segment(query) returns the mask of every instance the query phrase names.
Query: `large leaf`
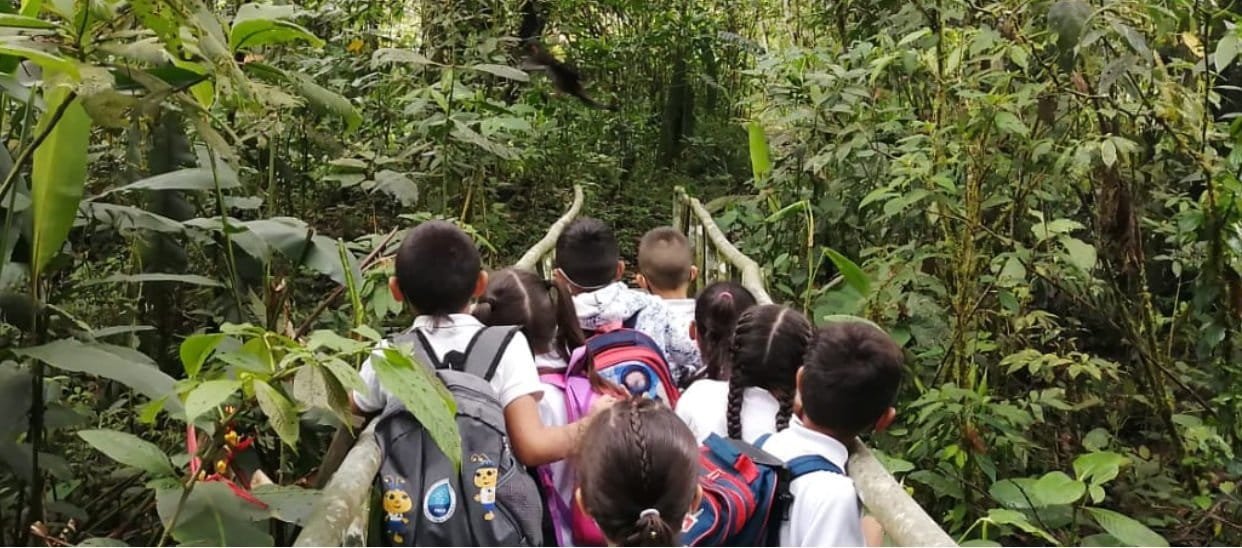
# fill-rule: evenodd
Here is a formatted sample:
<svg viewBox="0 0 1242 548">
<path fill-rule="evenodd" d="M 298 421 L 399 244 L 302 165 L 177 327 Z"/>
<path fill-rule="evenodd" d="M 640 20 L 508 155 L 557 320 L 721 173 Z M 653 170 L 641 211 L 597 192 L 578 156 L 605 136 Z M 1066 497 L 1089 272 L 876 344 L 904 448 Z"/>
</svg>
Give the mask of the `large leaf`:
<svg viewBox="0 0 1242 548">
<path fill-rule="evenodd" d="M 1079 500 L 1085 492 L 1086 488 L 1085 484 L 1072 478 L 1060 471 L 1055 471 L 1044 475 L 1033 484 L 1032 493 L 1033 497 L 1043 504 L 1049 506 L 1065 504 L 1071 504 Z"/>
<path fill-rule="evenodd" d="M 195 379 L 207 358 L 224 339 L 226 335 L 219 333 L 212 334 L 197 334 L 189 337 L 179 346 L 179 355 L 188 378 Z"/>
<path fill-rule="evenodd" d="M 177 509 L 182 495 L 181 488 L 157 490 L 157 511 L 163 524 L 171 529 L 171 536 L 185 546 L 273 546 L 273 538 L 265 532 L 266 526 L 261 527 L 253 522 L 269 517 L 269 512 L 252 503 L 240 498 L 222 482 L 199 482 L 185 500 L 179 513 Z M 175 514 L 177 523 L 171 522 Z"/>
<path fill-rule="evenodd" d="M 158 175 L 144 179 L 119 187 L 111 189 L 93 198 L 97 199 L 112 193 L 136 190 L 185 190 L 202 191 L 215 189 L 217 178 L 221 189 L 229 189 L 241 186 L 237 174 L 230 169 L 217 169 L 215 175 L 211 168 L 187 168 Z"/>
<path fill-rule="evenodd" d="M 23 15 L 22 14 L 0 14 L 0 27 L 16 28 L 23 29 L 53 29 L 57 28 L 55 24 L 33 17 L 28 17 Z"/>
<path fill-rule="evenodd" d="M 456 407 L 455 401 L 439 379 L 429 368 L 415 362 L 406 353 L 394 348 L 386 348 L 371 354 L 371 364 L 382 387 L 400 400 L 426 429 L 442 452 L 449 457 L 458 469 L 461 464 L 461 443 L 455 419 Z"/>
<path fill-rule="evenodd" d="M 178 221 L 136 207 L 123 205 L 89 201 L 82 204 L 78 214 L 82 216 L 113 227 L 122 232 L 137 230 L 147 230 L 164 233 L 179 233 L 185 231 L 185 226 Z"/>
<path fill-rule="evenodd" d="M 496 76 L 521 82 L 525 82 L 529 81 L 529 74 L 519 69 L 510 66 L 491 64 L 478 64 L 470 67 L 475 70 L 492 74 Z"/>
<path fill-rule="evenodd" d="M 253 491 L 254 496 L 269 506 L 269 510 L 274 518 L 301 526 L 306 525 L 320 499 L 320 490 L 307 489 L 292 485 L 269 485 L 257 486 Z"/>
<path fill-rule="evenodd" d="M 110 458 L 122 464 L 143 470 L 154 477 L 170 477 L 176 474 L 168 457 L 159 447 L 138 437 L 128 433 L 113 430 L 99 429 L 97 430 L 83 430 L 78 432 L 79 437 Z"/>
<path fill-rule="evenodd" d="M 1077 45 L 1083 33 L 1087 20 L 1093 11 L 1091 5 L 1083 0 L 1058 0 L 1049 9 L 1047 18 L 1050 29 L 1058 35 L 1058 46 L 1064 50 L 1071 49 Z"/>
<path fill-rule="evenodd" d="M 990 509 L 986 518 L 990 522 L 1000 525 L 1008 525 L 1016 527 L 1025 532 L 1036 535 L 1047 541 L 1053 545 L 1059 545 L 1058 541 L 1042 528 L 1036 526 L 1030 522 L 1024 514 L 1015 510 L 1005 509 Z"/>
<path fill-rule="evenodd" d="M 1087 272 L 1091 271 L 1095 266 L 1097 262 L 1097 253 L 1095 248 L 1079 239 L 1067 236 L 1063 236 L 1059 240 L 1066 252 L 1071 262 L 1080 269 Z"/>
<path fill-rule="evenodd" d="M 1121 467 L 1129 463 L 1129 459 L 1121 454 L 1110 452 L 1094 452 L 1077 457 L 1074 461 L 1073 466 L 1078 480 L 1094 485 L 1101 485 L 1110 481 L 1117 477 Z"/>
<path fill-rule="evenodd" d="M 282 441 L 291 447 L 296 448 L 300 431 L 297 411 L 286 397 L 267 383 L 256 379 L 253 384 L 255 394 L 261 409 L 268 418 L 271 425 Z"/>
<path fill-rule="evenodd" d="M 122 356 L 108 350 L 109 346 L 95 343 L 83 343 L 75 339 L 61 339 L 44 345 L 14 350 L 16 354 L 36 359 L 61 370 L 91 374 L 116 381 L 154 400 L 168 396 L 173 393 L 174 379 L 159 370 L 149 358 L 139 361 L 139 357 L 146 358 L 135 352 Z M 172 407 L 180 410 L 180 402 L 172 403 L 174 398 L 169 400 Z"/>
<path fill-rule="evenodd" d="M 1102 529 L 1122 543 L 1132 546 L 1168 546 L 1168 542 L 1160 535 L 1156 533 L 1146 526 L 1134 519 L 1114 511 L 1095 507 L 1085 507 L 1085 509 Z"/>
<path fill-rule="evenodd" d="M 296 72 L 287 72 L 289 81 L 294 87 L 298 94 L 305 98 L 311 107 L 318 112 L 339 117 L 345 121 L 347 132 L 353 132 L 362 124 L 362 116 L 350 101 L 340 94 L 318 85 L 309 76 Z"/>
<path fill-rule="evenodd" d="M 214 380 L 201 383 L 186 396 L 185 405 L 186 422 L 191 423 L 199 416 L 224 402 L 240 388 L 242 383 L 235 380 Z"/>
<path fill-rule="evenodd" d="M 869 279 L 860 267 L 851 260 L 842 254 L 830 248 L 825 248 L 824 253 L 832 262 L 848 284 L 861 294 L 865 296 L 870 293 L 870 283 Z"/>
<path fill-rule="evenodd" d="M 419 187 L 415 182 L 404 174 L 390 170 L 382 170 L 375 175 L 375 183 L 372 191 L 379 191 L 384 192 L 395 198 L 405 207 L 411 207 L 417 203 L 419 196 Z"/>
<path fill-rule="evenodd" d="M 324 42 L 304 27 L 284 19 L 292 15 L 291 10 L 286 6 L 263 5 L 251 3 L 240 7 L 235 18 L 228 37 L 229 48 L 234 52 L 244 48 L 250 48 L 290 42 L 305 42 L 317 48 L 322 47 Z"/>
<path fill-rule="evenodd" d="M 763 128 L 758 122 L 753 121 L 747 124 L 749 144 L 749 150 L 754 180 L 757 185 L 761 186 L 766 183 L 766 179 L 771 172 L 772 166 L 768 144 Z"/>
<path fill-rule="evenodd" d="M 1002 480 L 995 483 L 989 488 L 989 494 L 1001 504 L 1009 508 L 1026 509 L 1043 506 L 1034 496 L 1034 484 L 1036 480 L 1032 478 L 1016 478 Z"/>
<path fill-rule="evenodd" d="M 0 55 L 8 55 L 27 59 L 36 64 L 44 70 L 46 74 L 55 72 L 67 74 L 75 78 L 79 77 L 79 70 L 77 64 L 65 57 L 32 47 L 33 42 L 10 41 L 6 42 L 0 41 Z M 48 100 L 48 112 L 53 111 L 57 102 Z M 61 89 L 60 93 L 62 98 L 69 90 Z M 54 92 L 49 92 L 48 97 L 52 97 Z"/>
<path fill-rule="evenodd" d="M 101 279 L 88 282 L 83 286 L 110 283 L 155 283 L 164 282 L 179 283 L 212 287 L 223 287 L 223 284 L 216 280 L 199 275 L 189 274 L 147 273 L 139 274 L 114 274 Z"/>
<path fill-rule="evenodd" d="M 86 178 L 87 149 L 90 136 L 90 118 L 77 100 L 65 106 L 65 101 L 70 101 L 69 90 L 63 87 L 56 87 L 47 93 L 48 110 L 39 121 L 39 132 L 47 127 L 54 112 L 64 106 L 64 114 L 34 154 L 32 170 L 32 203 L 33 215 L 34 277 L 39 278 L 48 261 L 59 252 L 71 229 L 82 197 Z"/>
</svg>

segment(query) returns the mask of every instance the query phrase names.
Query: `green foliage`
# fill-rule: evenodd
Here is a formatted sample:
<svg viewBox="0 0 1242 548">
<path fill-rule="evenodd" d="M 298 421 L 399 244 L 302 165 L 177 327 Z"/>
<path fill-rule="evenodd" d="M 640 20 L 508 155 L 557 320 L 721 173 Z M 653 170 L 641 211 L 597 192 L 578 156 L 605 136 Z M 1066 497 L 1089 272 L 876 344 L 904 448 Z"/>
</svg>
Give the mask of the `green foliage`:
<svg viewBox="0 0 1242 548">
<path fill-rule="evenodd" d="M 407 353 L 398 349 L 386 348 L 371 356 L 371 363 L 382 386 L 403 403 L 425 428 L 437 445 L 456 467 L 461 467 L 461 441 L 454 418 L 456 411 L 456 405 L 450 394 L 430 368 L 414 361 Z"/>
</svg>

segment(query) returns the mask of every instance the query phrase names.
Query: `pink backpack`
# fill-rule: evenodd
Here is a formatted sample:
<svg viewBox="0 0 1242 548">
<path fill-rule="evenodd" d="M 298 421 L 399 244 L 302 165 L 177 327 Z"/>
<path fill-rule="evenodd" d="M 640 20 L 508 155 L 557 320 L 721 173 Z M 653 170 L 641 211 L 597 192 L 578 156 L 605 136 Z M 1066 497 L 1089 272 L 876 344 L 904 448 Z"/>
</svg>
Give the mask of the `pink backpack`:
<svg viewBox="0 0 1242 548">
<path fill-rule="evenodd" d="M 676 405 L 679 393 L 660 347 L 648 336 L 632 328 L 633 317 L 622 324 L 603 328 L 587 339 L 585 347 L 577 348 L 571 356 L 567 370 L 559 373 L 545 373 L 540 376 L 541 382 L 561 389 L 565 396 L 568 424 L 588 415 L 595 398 L 600 395 L 593 391 L 585 370 L 586 352 L 590 351 L 595 369 L 603 379 L 625 389 L 633 396 L 644 396 L 664 402 L 671 408 Z M 539 469 L 540 481 L 547 499 L 549 513 L 558 536 L 566 529 L 572 530 L 572 539 L 557 538 L 560 546 L 604 546 L 608 543 L 596 524 L 575 501 L 563 501 L 556 491 L 549 468 L 545 466 Z M 571 468 L 565 473 L 573 474 Z"/>
</svg>

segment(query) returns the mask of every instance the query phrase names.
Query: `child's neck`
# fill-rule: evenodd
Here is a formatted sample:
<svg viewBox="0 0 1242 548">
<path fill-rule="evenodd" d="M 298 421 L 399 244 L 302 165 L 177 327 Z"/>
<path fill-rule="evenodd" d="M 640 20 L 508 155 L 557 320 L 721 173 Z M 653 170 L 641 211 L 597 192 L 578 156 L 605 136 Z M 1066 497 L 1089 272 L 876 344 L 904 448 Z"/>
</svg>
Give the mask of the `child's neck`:
<svg viewBox="0 0 1242 548">
<path fill-rule="evenodd" d="M 662 299 L 669 300 L 684 299 L 688 298 L 689 284 L 686 284 L 670 290 L 659 289 L 654 287 L 649 287 L 649 292 L 653 295 L 657 296 Z"/>
<path fill-rule="evenodd" d="M 816 424 L 804 415 L 801 417 L 802 425 L 808 429 L 823 435 L 830 437 L 844 445 L 849 451 L 852 446 L 852 439 L 856 436 L 846 435 L 842 434 L 833 429 L 820 426 Z"/>
</svg>

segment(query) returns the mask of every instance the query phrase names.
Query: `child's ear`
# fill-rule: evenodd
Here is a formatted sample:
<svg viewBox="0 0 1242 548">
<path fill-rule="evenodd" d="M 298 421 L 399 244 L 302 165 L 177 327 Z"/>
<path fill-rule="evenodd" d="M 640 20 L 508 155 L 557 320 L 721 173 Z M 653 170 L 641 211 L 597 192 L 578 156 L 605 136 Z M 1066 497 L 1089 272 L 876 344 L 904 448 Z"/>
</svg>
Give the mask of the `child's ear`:
<svg viewBox="0 0 1242 548">
<path fill-rule="evenodd" d="M 585 513 L 590 514 L 582 498 L 582 493 L 580 488 L 575 488 L 573 498 L 576 505 L 582 509 Z"/>
<path fill-rule="evenodd" d="M 692 283 L 698 279 L 699 270 L 698 270 L 697 266 L 692 265 L 690 268 L 690 274 L 688 282 Z"/>
<path fill-rule="evenodd" d="M 641 274 L 635 274 L 635 284 L 641 289 L 645 290 L 649 292 L 651 291 L 648 285 L 646 278 Z"/>
<path fill-rule="evenodd" d="M 691 515 L 697 512 L 702 502 L 703 492 L 702 487 L 696 481 L 695 494 L 688 511 Z"/>
<path fill-rule="evenodd" d="M 698 336 L 696 322 L 692 320 L 689 324 L 689 335 L 690 339 L 697 342 L 698 340 Z"/>
<path fill-rule="evenodd" d="M 618 260 L 616 274 L 613 281 L 618 281 L 622 280 L 625 271 L 626 263 L 622 260 Z"/>
<path fill-rule="evenodd" d="M 796 374 L 795 391 L 793 405 L 793 415 L 802 418 L 803 404 L 801 394 L 803 381 L 804 367 L 800 367 Z"/>
<path fill-rule="evenodd" d="M 876 422 L 874 426 L 874 432 L 881 432 L 887 429 L 894 421 L 896 415 L 896 411 L 894 407 L 888 407 L 878 420 Z"/>
<path fill-rule="evenodd" d="M 405 297 L 400 288 L 398 283 L 398 279 L 394 276 L 391 276 L 388 281 L 388 285 L 391 293 L 394 299 L 399 302 L 404 302 Z"/>
<path fill-rule="evenodd" d="M 472 294 L 472 298 L 479 298 L 485 293 L 488 282 L 488 273 L 485 271 L 480 271 L 479 275 L 476 281 L 476 285 Z"/>
</svg>

